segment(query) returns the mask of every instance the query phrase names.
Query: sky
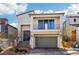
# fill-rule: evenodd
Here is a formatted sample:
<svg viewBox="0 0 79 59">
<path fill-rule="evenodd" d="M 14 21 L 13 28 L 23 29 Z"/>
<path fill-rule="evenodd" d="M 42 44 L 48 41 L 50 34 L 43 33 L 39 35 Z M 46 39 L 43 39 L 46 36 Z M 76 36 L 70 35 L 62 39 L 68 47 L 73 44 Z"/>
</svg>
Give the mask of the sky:
<svg viewBox="0 0 79 59">
<path fill-rule="evenodd" d="M 79 11 L 79 10 L 78 6 L 79 8 L 79 4 L 75 4 L 63 3 L 16 3 L 18 4 L 14 3 L 13 4 L 7 3 L 0 3 L 0 18 L 7 18 L 9 23 L 10 24 L 16 27 L 17 27 L 17 22 L 18 24 L 17 20 L 18 21 L 16 17 L 16 14 L 20 14 L 25 12 L 28 11 L 35 10 L 35 13 L 47 13 L 60 12 L 73 13 L 74 11 L 74 13 Z"/>
</svg>

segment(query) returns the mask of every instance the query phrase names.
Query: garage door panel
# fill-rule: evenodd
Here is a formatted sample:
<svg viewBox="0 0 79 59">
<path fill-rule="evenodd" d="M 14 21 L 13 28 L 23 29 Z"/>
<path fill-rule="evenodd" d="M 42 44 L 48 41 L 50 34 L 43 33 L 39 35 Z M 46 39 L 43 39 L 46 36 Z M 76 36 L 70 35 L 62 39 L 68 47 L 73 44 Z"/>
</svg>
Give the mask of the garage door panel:
<svg viewBox="0 0 79 59">
<path fill-rule="evenodd" d="M 57 37 L 36 37 L 36 47 L 53 47 L 51 48 L 57 47 Z"/>
</svg>

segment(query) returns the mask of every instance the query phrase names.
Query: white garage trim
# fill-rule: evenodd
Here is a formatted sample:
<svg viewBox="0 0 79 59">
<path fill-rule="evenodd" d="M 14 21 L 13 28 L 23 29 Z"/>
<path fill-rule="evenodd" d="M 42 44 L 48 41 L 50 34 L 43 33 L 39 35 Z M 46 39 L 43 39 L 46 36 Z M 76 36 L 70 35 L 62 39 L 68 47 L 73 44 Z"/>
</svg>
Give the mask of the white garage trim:
<svg viewBox="0 0 79 59">
<path fill-rule="evenodd" d="M 56 34 L 57 38 L 57 46 L 58 48 L 62 48 L 62 36 L 58 35 L 58 37 Z M 30 46 L 31 48 L 35 48 L 35 37 L 32 33 L 30 40 Z"/>
<path fill-rule="evenodd" d="M 60 35 L 58 35 L 58 40 L 57 38 L 58 42 L 57 44 L 58 48 L 63 48 L 62 43 L 62 36 Z"/>
</svg>

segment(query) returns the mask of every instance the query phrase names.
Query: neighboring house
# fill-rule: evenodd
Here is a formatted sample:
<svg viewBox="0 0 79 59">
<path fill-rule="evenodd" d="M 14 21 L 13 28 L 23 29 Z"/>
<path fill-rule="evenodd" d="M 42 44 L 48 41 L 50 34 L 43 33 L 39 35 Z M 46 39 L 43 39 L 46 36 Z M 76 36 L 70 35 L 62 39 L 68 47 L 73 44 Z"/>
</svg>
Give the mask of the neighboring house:
<svg viewBox="0 0 79 59">
<path fill-rule="evenodd" d="M 0 18 L 0 35 L 4 35 L 6 37 L 8 36 L 6 36 L 8 32 L 8 20 L 5 18 Z M 3 37 L 3 36 L 0 36 L 0 38 Z"/>
<path fill-rule="evenodd" d="M 17 45 L 17 42 L 18 32 L 17 28 L 13 27 L 13 26 L 8 24 L 8 41 L 9 45 Z"/>
<path fill-rule="evenodd" d="M 8 20 L 5 18 L 0 18 L 0 47 L 4 47 L 2 48 L 7 47 L 6 42 L 6 41 L 8 37 Z"/>
<path fill-rule="evenodd" d="M 66 20 L 63 24 L 63 33 L 64 39 L 68 39 L 70 41 L 74 42 L 75 41 L 79 41 L 79 14 L 75 14 L 77 15 L 68 15 L 66 16 Z"/>
<path fill-rule="evenodd" d="M 16 39 L 18 31 L 16 28 L 8 24 L 8 20 L 5 18 L 0 18 L 0 47 L 5 48 L 9 47 L 10 45 L 11 47 L 11 43 L 12 43 L 14 39 Z"/>
<path fill-rule="evenodd" d="M 62 22 L 64 14 L 65 13 L 49 13 L 45 14 L 43 13 L 39 14 L 35 14 L 33 11 L 29 11 L 31 12 L 28 12 L 17 15 L 18 23 L 18 31 L 19 41 L 28 41 L 30 45 L 31 48 L 62 48 Z"/>
</svg>

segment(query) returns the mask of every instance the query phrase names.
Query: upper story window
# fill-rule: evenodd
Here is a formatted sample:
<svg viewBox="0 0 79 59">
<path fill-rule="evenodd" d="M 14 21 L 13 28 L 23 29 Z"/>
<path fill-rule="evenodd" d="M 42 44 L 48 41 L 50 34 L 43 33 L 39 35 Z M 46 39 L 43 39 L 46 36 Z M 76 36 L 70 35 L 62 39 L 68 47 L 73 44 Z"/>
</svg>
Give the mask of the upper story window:
<svg viewBox="0 0 79 59">
<path fill-rule="evenodd" d="M 48 23 L 48 29 L 54 29 L 54 20 L 50 19 Z"/>
<path fill-rule="evenodd" d="M 76 22 L 76 19 L 74 19 L 74 22 Z"/>
<path fill-rule="evenodd" d="M 5 25 L 1 25 L 1 32 L 5 32 Z M 6 28 L 6 30 L 7 30 L 7 29 Z"/>
<path fill-rule="evenodd" d="M 54 19 L 47 19 L 43 20 L 38 20 L 38 29 L 43 29 L 47 28 L 50 29 L 54 29 L 55 25 L 54 24 Z"/>
<path fill-rule="evenodd" d="M 38 29 L 45 29 L 45 27 L 44 20 L 38 20 Z"/>
</svg>

